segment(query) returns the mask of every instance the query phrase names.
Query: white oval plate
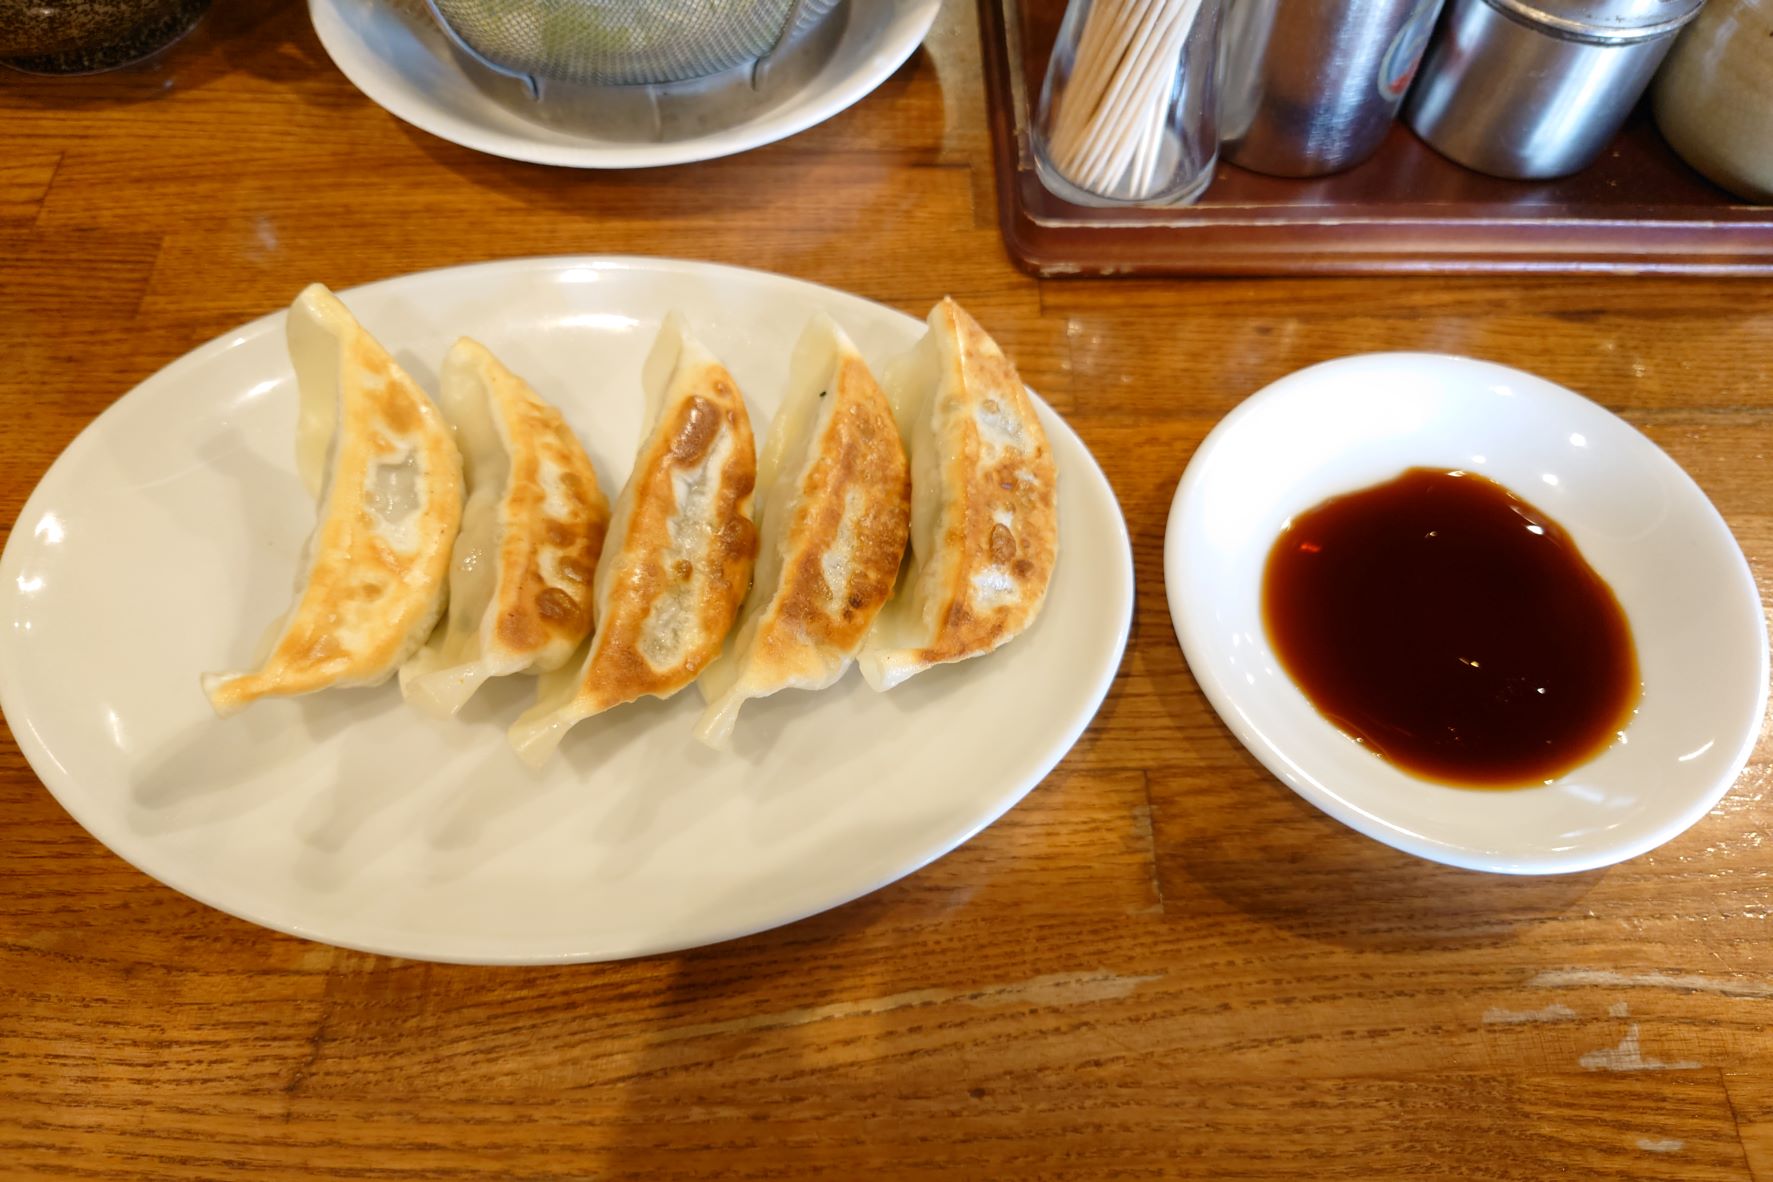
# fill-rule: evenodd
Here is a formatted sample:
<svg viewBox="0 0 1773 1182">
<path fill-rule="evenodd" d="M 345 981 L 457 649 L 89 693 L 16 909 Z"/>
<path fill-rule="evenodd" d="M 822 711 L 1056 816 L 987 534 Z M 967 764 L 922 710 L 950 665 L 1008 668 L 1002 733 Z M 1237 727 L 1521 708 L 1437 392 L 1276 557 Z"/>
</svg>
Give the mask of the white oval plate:
<svg viewBox="0 0 1773 1182">
<path fill-rule="evenodd" d="M 635 704 L 580 724 L 542 777 L 526 772 L 502 732 L 535 692 L 525 677 L 489 685 L 453 724 L 405 708 L 394 685 L 261 703 L 222 723 L 198 689 L 198 672 L 239 666 L 286 603 L 314 511 L 293 470 L 295 393 L 279 311 L 201 347 L 148 379 L 95 420 L 53 465 L 27 503 L 0 563 L 0 705 L 32 766 L 73 817 L 116 853 L 166 884 L 230 913 L 290 933 L 370 951 L 433 960 L 536 963 L 609 959 L 700 945 L 771 927 L 838 905 L 912 872 L 992 823 L 1050 772 L 1095 714 L 1124 651 L 1132 606 L 1131 551 L 1111 488 L 1076 433 L 1040 403 L 1061 476 L 1062 554 L 1044 611 L 1030 631 L 989 657 L 933 670 L 882 696 L 853 674 L 825 693 L 787 692 L 746 707 L 731 755 L 710 752 L 691 739 L 700 694 Z M 639 365 L 664 314 L 677 307 L 740 381 L 761 434 L 778 401 L 792 343 L 815 310 L 829 311 L 874 362 L 898 352 L 921 335 L 921 322 L 860 298 L 779 276 L 705 264 L 646 259 L 568 258 L 487 263 L 396 278 L 343 293 L 363 322 L 425 386 L 458 333 L 476 336 L 560 407 L 582 438 L 612 499 L 625 480 L 640 430 Z"/>
<path fill-rule="evenodd" d="M 1541 378 L 1493 363 L 1431 354 L 1377 354 L 1331 361 L 1285 377 L 1249 398 L 1216 426 L 1194 455 L 1175 496 L 1166 535 L 1165 576 L 1171 616 L 1192 672 L 1229 729 L 1278 777 L 1314 805 L 1363 834 L 1422 857 L 1473 869 L 1522 874 L 1572 872 L 1611 864 L 1650 850 L 1691 826 L 1717 803 L 1744 767 L 1758 735 L 1767 698 L 1768 648 L 1762 605 L 1750 570 L 1728 527 L 1695 483 L 1652 442 L 1602 407 Z M 1259 593 L 1266 556 L 1286 520 L 1328 497 L 1378 483 L 1416 465 L 1469 469 L 1505 484 L 1565 526 L 1595 570 L 1612 586 L 1631 623 L 1644 683 L 1643 698 L 1621 742 L 1549 786 L 1508 792 L 1438 786 L 1404 774 L 1327 722 L 1279 667 L 1262 624 Z"/>
<path fill-rule="evenodd" d="M 851 0 L 828 19 L 843 23 L 818 46 L 823 60 L 795 61 L 759 87 L 755 100 L 736 105 L 725 88 L 713 102 L 702 102 L 691 88 L 676 87 L 665 105 L 665 140 L 650 142 L 652 120 L 639 88 L 576 88 L 544 84 L 544 103 L 532 102 L 521 83 L 466 60 L 428 16 L 405 11 L 389 0 L 309 0 L 310 17 L 323 47 L 340 70 L 363 94 L 398 118 L 453 143 L 501 157 L 549 165 L 605 169 L 643 168 L 699 161 L 739 153 L 796 134 L 848 108 L 884 82 L 922 43 L 940 6 L 940 0 Z M 401 0 L 409 8 L 422 11 L 422 0 Z"/>
</svg>

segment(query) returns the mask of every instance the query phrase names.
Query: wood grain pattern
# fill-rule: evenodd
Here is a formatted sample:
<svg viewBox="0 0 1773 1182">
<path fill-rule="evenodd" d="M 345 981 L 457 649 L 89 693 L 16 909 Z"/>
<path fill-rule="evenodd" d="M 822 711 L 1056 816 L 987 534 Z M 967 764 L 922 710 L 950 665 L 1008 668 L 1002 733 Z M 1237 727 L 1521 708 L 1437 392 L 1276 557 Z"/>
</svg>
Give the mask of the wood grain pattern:
<svg viewBox="0 0 1773 1182">
<path fill-rule="evenodd" d="M 283 304 L 310 279 L 337 286 L 489 257 L 580 251 L 643 251 L 760 266 L 839 286 L 915 312 L 951 291 L 983 321 L 1094 449 L 1123 501 L 1141 586 L 1131 648 L 1099 719 L 1049 781 L 975 841 L 920 873 L 835 912 L 720 947 L 614 965 L 529 970 L 434 966 L 340 951 L 261 931 L 158 886 L 91 841 L 40 786 L 7 734 L 0 756 L 0 1175 L 9 1178 L 937 1178 L 1655 1178 L 1773 1182 L 1772 752 L 1766 744 L 1713 815 L 1664 849 L 1604 872 L 1541 880 L 1496 879 L 1422 863 L 1351 834 L 1280 787 L 1236 744 L 1197 691 L 1174 640 L 1161 590 L 1161 534 L 1176 480 L 1205 431 L 1243 396 L 1296 367 L 1354 351 L 1409 348 L 1462 351 L 1531 368 L 1617 409 L 1685 464 L 1734 526 L 1765 589 L 1773 591 L 1773 282 L 1707 280 L 1033 281 L 1010 265 L 996 230 L 973 5 L 951 1 L 925 49 L 857 107 L 787 142 L 707 165 L 609 176 L 542 169 L 475 155 L 404 126 L 359 96 L 325 60 L 297 2 L 236 0 L 159 63 L 89 80 L 40 81 L 0 74 L 0 539 L 52 458 L 93 416 L 143 377 L 211 336 Z"/>
</svg>

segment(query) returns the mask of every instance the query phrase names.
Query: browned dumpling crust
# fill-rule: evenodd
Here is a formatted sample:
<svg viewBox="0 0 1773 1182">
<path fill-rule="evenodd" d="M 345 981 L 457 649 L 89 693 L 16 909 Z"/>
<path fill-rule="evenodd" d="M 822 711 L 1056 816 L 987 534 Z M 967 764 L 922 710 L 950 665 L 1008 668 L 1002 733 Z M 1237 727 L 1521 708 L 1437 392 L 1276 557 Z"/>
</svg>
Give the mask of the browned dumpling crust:
<svg viewBox="0 0 1773 1182">
<path fill-rule="evenodd" d="M 576 721 L 645 696 L 668 697 L 688 685 L 718 654 L 746 593 L 758 542 L 751 509 L 757 473 L 756 445 L 741 392 L 727 369 L 687 333 L 679 316 L 668 317 L 645 370 L 653 421 L 615 508 L 596 578 L 597 625 L 587 655 L 570 679 L 545 678 L 539 703 L 512 726 L 511 741 L 528 762 L 541 763 Z"/>
<path fill-rule="evenodd" d="M 462 527 L 453 551 L 448 618 L 400 673 L 402 691 L 412 703 L 441 716 L 455 713 L 489 677 L 559 669 L 592 630 L 595 568 L 611 514 L 586 452 L 560 413 L 477 342 L 464 337 L 453 346 L 442 365 L 441 407 L 452 425 L 464 459 L 469 492 Z"/>
<path fill-rule="evenodd" d="M 614 556 L 603 618 L 578 700 L 595 712 L 645 696 L 668 696 L 685 686 L 717 653 L 745 594 L 756 546 L 755 529 L 748 516 L 755 479 L 754 440 L 738 389 L 723 369 L 707 371 L 699 392 L 676 403 L 638 464 L 633 513 Z M 712 485 L 690 505 L 677 495 L 678 485 L 705 481 Z"/>
<path fill-rule="evenodd" d="M 506 371 L 494 390 L 512 446 L 512 469 L 499 515 L 503 524 L 497 562 L 501 577 L 490 624 L 499 647 L 516 654 L 535 654 L 538 669 L 558 668 L 591 631 L 596 564 L 607 532 L 611 512 L 586 453 L 560 415 Z"/>
<path fill-rule="evenodd" d="M 388 678 L 426 638 L 443 609 L 451 549 L 464 509 L 461 461 L 447 425 L 433 402 L 328 290 L 315 284 L 300 295 L 288 315 L 288 339 L 300 389 L 297 460 L 306 484 L 319 496 L 319 515 L 295 601 L 258 668 L 252 672 L 204 675 L 203 686 L 218 714 L 228 716 L 261 697 L 299 695 L 334 686 L 374 685 Z"/>
<path fill-rule="evenodd" d="M 864 676 L 877 689 L 889 689 L 928 667 L 988 653 L 1028 628 L 1041 610 L 1058 555 L 1057 469 L 1032 400 L 1010 360 L 969 314 L 946 298 L 928 315 L 929 332 L 910 354 L 888 368 L 886 383 L 907 438 L 913 473 L 912 552 L 898 597 L 880 617 L 859 660 Z"/>
<path fill-rule="evenodd" d="M 695 734 L 714 747 L 726 746 L 742 702 L 790 688 L 818 690 L 836 682 L 848 667 L 894 587 L 909 531 L 910 483 L 908 463 L 889 402 L 856 348 L 829 317 L 819 316 L 809 325 L 796 349 L 786 396 L 772 423 L 760 466 L 761 543 L 754 584 L 732 649 L 706 671 L 700 683 L 709 706 Z"/>
</svg>

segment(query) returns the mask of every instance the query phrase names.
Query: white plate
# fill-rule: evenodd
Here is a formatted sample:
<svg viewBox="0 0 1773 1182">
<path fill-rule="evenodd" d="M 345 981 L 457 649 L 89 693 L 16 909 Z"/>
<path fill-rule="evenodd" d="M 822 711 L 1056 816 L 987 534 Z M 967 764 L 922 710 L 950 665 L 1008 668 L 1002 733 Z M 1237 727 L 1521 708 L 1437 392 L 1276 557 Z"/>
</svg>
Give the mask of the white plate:
<svg viewBox="0 0 1773 1182">
<path fill-rule="evenodd" d="M 586 168 L 639 168 L 699 161 L 742 152 L 793 135 L 846 109 L 884 82 L 923 42 L 941 0 L 853 0 L 837 9 L 801 53 L 792 55 L 753 92 L 735 89 L 733 76 L 672 88 L 662 104 L 663 140 L 653 142 L 654 122 L 641 88 L 578 88 L 544 82 L 544 102 L 532 102 L 519 81 L 494 73 L 463 56 L 429 18 L 410 14 L 389 0 L 309 0 L 310 16 L 323 47 L 341 71 L 366 96 L 402 120 L 451 142 L 498 156 L 544 164 Z"/>
<path fill-rule="evenodd" d="M 1647 438 L 1599 406 L 1543 379 L 1492 363 L 1430 354 L 1379 354 L 1332 361 L 1285 377 L 1242 403 L 1215 428 L 1196 452 L 1176 493 L 1166 536 L 1165 576 L 1171 616 L 1193 674 L 1231 731 L 1279 778 L 1319 808 L 1364 834 L 1419 856 L 1468 868 L 1511 873 L 1567 873 L 1619 862 L 1666 842 L 1705 815 L 1735 781 L 1755 744 L 1766 703 L 1769 654 L 1761 602 L 1747 563 L 1723 520 L 1693 481 Z M 1562 524 L 1623 605 L 1633 631 L 1644 684 L 1643 698 L 1621 742 L 1549 786 L 1507 792 L 1450 788 L 1405 775 L 1325 721 L 1279 667 L 1263 627 L 1258 594 L 1267 553 L 1286 520 L 1328 497 L 1378 483 L 1416 465 L 1472 469 L 1514 490 Z"/>
<path fill-rule="evenodd" d="M 699 945 L 771 927 L 835 906 L 903 876 L 970 838 L 1034 787 L 1072 746 L 1105 695 L 1126 642 L 1133 596 L 1129 540 L 1111 488 L 1076 433 L 1041 403 L 1060 474 L 1062 553 L 1044 612 L 1029 632 L 987 658 L 933 670 L 882 696 L 852 674 L 826 693 L 787 692 L 746 707 L 731 755 L 708 752 L 690 737 L 700 694 L 634 704 L 579 725 L 543 776 L 530 775 L 507 747 L 502 730 L 535 692 L 523 677 L 488 686 L 453 724 L 404 708 L 395 685 L 261 703 L 225 723 L 212 717 L 197 674 L 240 665 L 266 623 L 284 610 L 313 510 L 293 470 L 294 387 L 279 312 L 205 345 L 151 377 L 97 418 L 52 466 L 26 505 L 0 564 L 0 704 L 25 755 L 61 804 L 102 843 L 152 876 L 224 911 L 301 936 L 394 955 L 471 962 L 561 962 L 616 958 Z M 853 296 L 783 277 L 705 264 L 644 259 L 570 258 L 489 263 L 390 279 L 343 294 L 365 324 L 424 385 L 457 334 L 474 334 L 560 406 L 584 440 L 611 499 L 626 478 L 640 429 L 639 365 L 664 314 L 677 307 L 740 381 L 761 434 L 778 401 L 791 345 L 814 310 L 829 311 L 873 361 L 895 354 L 921 335 L 920 321 Z"/>
</svg>

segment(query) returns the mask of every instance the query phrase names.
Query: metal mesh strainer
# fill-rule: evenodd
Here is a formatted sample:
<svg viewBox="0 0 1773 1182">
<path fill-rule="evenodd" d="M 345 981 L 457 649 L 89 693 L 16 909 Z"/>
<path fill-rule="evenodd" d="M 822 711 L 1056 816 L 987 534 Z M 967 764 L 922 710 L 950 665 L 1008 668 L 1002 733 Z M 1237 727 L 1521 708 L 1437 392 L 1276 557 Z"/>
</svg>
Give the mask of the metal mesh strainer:
<svg viewBox="0 0 1773 1182">
<path fill-rule="evenodd" d="M 796 34 L 825 17 L 838 0 L 426 0 L 438 22 L 460 47 L 492 69 L 528 80 L 533 92 L 538 77 L 591 85 L 631 85 L 679 82 L 706 77 L 765 57 Z"/>
</svg>

